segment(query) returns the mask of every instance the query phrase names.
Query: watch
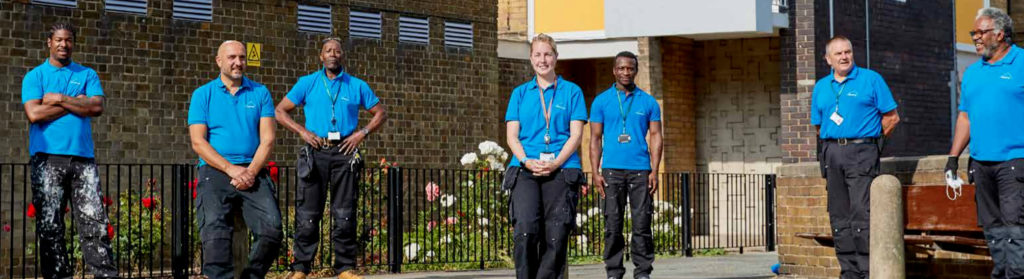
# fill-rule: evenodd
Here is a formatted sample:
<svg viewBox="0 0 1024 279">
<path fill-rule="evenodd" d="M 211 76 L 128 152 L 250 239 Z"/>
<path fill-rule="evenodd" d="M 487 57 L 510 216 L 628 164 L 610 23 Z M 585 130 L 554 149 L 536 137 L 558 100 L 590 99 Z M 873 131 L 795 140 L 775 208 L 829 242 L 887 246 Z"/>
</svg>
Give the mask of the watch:
<svg viewBox="0 0 1024 279">
<path fill-rule="evenodd" d="M 369 135 L 370 131 L 366 128 L 363 128 L 359 130 L 360 132 L 364 133 L 364 136 Z"/>
</svg>

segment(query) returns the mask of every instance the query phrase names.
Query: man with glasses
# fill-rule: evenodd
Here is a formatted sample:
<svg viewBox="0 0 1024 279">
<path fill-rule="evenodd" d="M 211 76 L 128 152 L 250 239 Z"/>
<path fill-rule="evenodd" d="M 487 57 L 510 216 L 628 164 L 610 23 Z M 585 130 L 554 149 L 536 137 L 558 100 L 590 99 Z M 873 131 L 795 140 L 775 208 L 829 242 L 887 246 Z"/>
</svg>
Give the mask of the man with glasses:
<svg viewBox="0 0 1024 279">
<path fill-rule="evenodd" d="M 1012 43 L 1013 25 L 1011 18 L 1004 11 L 994 8 L 984 8 L 978 12 L 971 35 L 978 53 L 983 58 L 969 66 L 963 75 L 958 117 L 953 142 L 945 170 L 948 184 L 956 189 L 962 181 L 957 177 L 958 157 L 969 143 L 970 149 L 969 177 L 975 182 L 978 224 L 982 227 L 994 265 L 991 278 L 1024 278 L 1024 195 L 1024 129 L 1024 77 L 1024 52 Z"/>
<path fill-rule="evenodd" d="M 844 36 L 835 36 L 826 43 L 825 59 L 832 68 L 832 73 L 816 82 L 811 102 L 811 122 L 819 130 L 820 146 L 819 159 L 823 175 L 826 179 L 827 205 L 836 254 L 841 270 L 841 278 L 869 278 L 869 234 L 870 183 L 879 174 L 880 137 L 889 135 L 899 120 L 896 103 L 883 78 L 876 72 L 855 66 L 853 56 L 852 43 Z"/>
<path fill-rule="evenodd" d="M 653 195 L 657 189 L 662 146 L 661 123 L 661 111 L 656 99 L 636 86 L 634 82 L 638 64 L 636 55 L 625 50 L 616 55 L 613 71 L 616 82 L 603 93 L 597 96 L 592 105 L 590 122 L 591 136 L 590 152 L 592 156 L 591 163 L 595 189 L 605 200 L 606 217 L 604 258 L 608 279 L 621 279 L 626 271 L 623 265 L 623 253 L 625 241 L 622 231 L 625 204 L 629 199 L 632 222 L 631 257 L 635 266 L 633 278 L 648 279 L 653 268 L 654 246 L 651 225 Z M 646 142 L 649 134 L 651 143 Z"/>
<path fill-rule="evenodd" d="M 341 279 L 363 278 L 356 273 L 356 252 L 359 247 L 356 240 L 358 188 L 363 165 L 358 148 L 365 137 L 385 123 L 386 114 L 384 106 L 366 83 L 343 70 L 344 54 L 340 38 L 328 38 L 323 41 L 319 56 L 322 65 L 321 69 L 300 78 L 276 108 L 277 120 L 288 129 L 298 134 L 307 145 L 300 148 L 296 165 L 299 184 L 296 195 L 296 234 L 293 248 L 292 279 L 303 279 L 310 273 L 320 238 L 320 223 L 327 196 L 331 197 L 331 212 L 334 222 L 331 231 L 331 239 L 335 257 L 333 267 Z M 360 106 L 374 115 L 367 126 L 356 131 Z M 304 106 L 305 126 L 298 124 L 289 114 L 298 106 Z"/>
</svg>

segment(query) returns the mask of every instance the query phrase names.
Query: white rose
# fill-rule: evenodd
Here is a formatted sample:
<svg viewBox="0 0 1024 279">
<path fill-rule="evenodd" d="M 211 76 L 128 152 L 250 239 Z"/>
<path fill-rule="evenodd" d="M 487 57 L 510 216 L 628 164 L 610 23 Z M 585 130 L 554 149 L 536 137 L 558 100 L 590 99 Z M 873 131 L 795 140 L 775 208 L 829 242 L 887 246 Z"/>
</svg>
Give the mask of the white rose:
<svg viewBox="0 0 1024 279">
<path fill-rule="evenodd" d="M 581 214 L 577 214 L 576 219 L 576 223 L 577 225 L 581 225 L 585 223 L 588 219 L 587 215 Z"/>
<path fill-rule="evenodd" d="M 504 165 L 498 159 L 493 156 L 488 156 L 487 161 L 489 163 L 490 169 L 495 170 L 499 170 L 504 169 Z"/>
<path fill-rule="evenodd" d="M 417 255 L 418 252 L 420 248 L 418 244 L 416 243 L 411 243 L 406 245 L 405 244 L 404 251 L 405 255 L 410 259 L 416 259 Z"/>
<path fill-rule="evenodd" d="M 481 154 L 490 155 L 497 155 L 504 151 L 502 147 L 495 142 L 493 141 L 485 141 L 480 143 L 478 147 L 481 153 Z"/>
<path fill-rule="evenodd" d="M 469 166 L 475 163 L 478 159 L 477 154 L 472 152 L 463 155 L 460 161 L 463 166 Z"/>
<path fill-rule="evenodd" d="M 445 235 L 447 236 L 444 236 L 441 240 L 442 243 L 446 243 L 446 244 L 451 242 L 451 236 L 449 235 Z"/>
<path fill-rule="evenodd" d="M 590 209 L 587 214 L 588 215 L 592 217 L 597 215 L 600 214 L 600 209 L 596 207 L 594 207 Z"/>
<path fill-rule="evenodd" d="M 440 201 L 443 207 L 448 207 L 454 204 L 456 200 L 456 199 L 453 195 L 447 194 L 446 194 L 441 197 Z"/>
<path fill-rule="evenodd" d="M 481 226 L 485 226 L 489 224 L 489 220 L 486 218 L 480 218 L 478 221 Z"/>
<path fill-rule="evenodd" d="M 481 207 L 477 207 L 476 210 L 476 214 L 479 215 L 483 215 L 483 211 Z"/>
</svg>

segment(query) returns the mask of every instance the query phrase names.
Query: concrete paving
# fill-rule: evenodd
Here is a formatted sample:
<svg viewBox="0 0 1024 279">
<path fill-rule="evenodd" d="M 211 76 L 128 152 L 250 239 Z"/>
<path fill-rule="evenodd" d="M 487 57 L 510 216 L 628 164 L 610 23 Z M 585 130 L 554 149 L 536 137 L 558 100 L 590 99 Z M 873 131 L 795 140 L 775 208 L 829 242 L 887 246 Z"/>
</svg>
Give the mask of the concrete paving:
<svg viewBox="0 0 1024 279">
<path fill-rule="evenodd" d="M 778 258 L 776 253 L 755 252 L 751 253 L 701 257 L 657 258 L 654 264 L 654 270 L 651 277 L 655 279 L 689 279 L 704 278 L 719 279 L 734 278 L 739 279 L 772 278 L 776 276 L 769 270 L 771 266 L 777 262 Z M 513 279 L 515 274 L 513 270 L 500 270 L 414 273 L 391 275 L 379 275 L 367 276 L 367 278 L 380 279 L 473 279 L 477 278 L 494 279 Z M 575 265 L 569 267 L 569 278 L 606 278 L 603 264 L 592 264 L 588 265 Z M 627 263 L 627 278 L 632 278 L 632 263 Z"/>
</svg>

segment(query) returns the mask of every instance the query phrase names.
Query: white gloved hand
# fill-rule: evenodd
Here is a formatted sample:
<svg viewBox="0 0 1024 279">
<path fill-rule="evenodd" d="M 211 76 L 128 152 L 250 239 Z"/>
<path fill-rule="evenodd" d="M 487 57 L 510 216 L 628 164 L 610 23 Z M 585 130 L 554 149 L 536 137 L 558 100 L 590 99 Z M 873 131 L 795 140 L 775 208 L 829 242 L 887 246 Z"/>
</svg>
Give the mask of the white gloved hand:
<svg viewBox="0 0 1024 279">
<path fill-rule="evenodd" d="M 946 192 L 947 198 L 951 200 L 955 200 L 962 195 L 962 190 L 961 188 L 964 183 L 964 181 L 960 178 L 952 171 L 946 171 L 945 176 L 946 183 L 947 187 L 946 188 Z M 952 195 L 950 190 L 950 189 L 952 189 Z"/>
</svg>

